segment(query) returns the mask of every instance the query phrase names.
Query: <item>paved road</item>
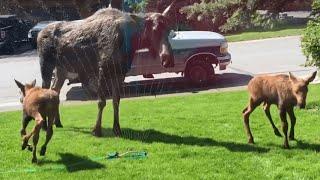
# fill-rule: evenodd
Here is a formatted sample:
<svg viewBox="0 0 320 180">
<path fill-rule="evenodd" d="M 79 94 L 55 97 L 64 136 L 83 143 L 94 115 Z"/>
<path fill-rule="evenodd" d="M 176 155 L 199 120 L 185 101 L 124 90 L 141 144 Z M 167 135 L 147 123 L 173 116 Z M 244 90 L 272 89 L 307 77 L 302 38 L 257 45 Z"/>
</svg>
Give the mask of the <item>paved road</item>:
<svg viewBox="0 0 320 180">
<path fill-rule="evenodd" d="M 290 37 L 241 42 L 230 43 L 229 48 L 233 62 L 227 71 L 217 71 L 218 75 L 212 84 L 213 85 L 199 90 L 216 89 L 230 87 L 242 86 L 246 84 L 251 77 L 258 74 L 273 73 L 279 73 L 291 71 L 298 75 L 304 76 L 314 70 L 314 68 L 307 68 L 302 66 L 306 60 L 301 51 L 300 44 L 300 37 L 294 36 L 295 37 Z M 15 78 L 23 82 L 31 81 L 36 78 L 37 80 L 37 86 L 41 84 L 40 74 L 37 54 L 35 50 L 18 55 L 12 56 L 0 56 L 0 111 L 19 108 L 19 92 L 13 80 Z M 151 86 L 163 89 L 167 89 L 163 86 L 173 87 L 183 81 L 180 75 L 166 73 L 154 76 L 159 79 L 158 80 L 153 81 Z M 73 98 L 76 93 L 82 91 L 77 87 L 64 85 L 61 96 L 62 101 L 68 98 L 76 100 L 78 98 Z M 188 91 L 189 88 L 184 85 L 182 85 L 172 91 L 172 88 L 170 93 L 180 91 Z M 126 82 L 137 80 L 143 80 L 142 76 L 130 77 L 126 78 Z M 142 92 L 147 95 L 146 91 L 149 91 L 152 95 L 152 87 L 147 90 L 144 86 Z M 138 95 L 142 91 L 129 90 L 129 93 Z M 135 82 L 128 84 L 131 85 L 136 86 Z M 149 81 L 140 81 L 140 83 L 151 82 Z M 158 78 L 166 78 L 165 80 Z M 78 84 L 74 86 L 80 86 Z"/>
<path fill-rule="evenodd" d="M 287 37 L 281 38 L 260 40 L 241 42 L 229 43 L 230 51 L 233 57 L 233 63 L 231 69 L 235 71 L 239 71 L 248 74 L 255 75 L 259 74 L 280 73 L 285 73 L 291 71 L 299 75 L 304 75 L 309 72 L 315 68 L 310 68 L 302 67 L 306 59 L 301 50 L 300 43 L 300 36 L 294 36 L 292 37 Z"/>
</svg>

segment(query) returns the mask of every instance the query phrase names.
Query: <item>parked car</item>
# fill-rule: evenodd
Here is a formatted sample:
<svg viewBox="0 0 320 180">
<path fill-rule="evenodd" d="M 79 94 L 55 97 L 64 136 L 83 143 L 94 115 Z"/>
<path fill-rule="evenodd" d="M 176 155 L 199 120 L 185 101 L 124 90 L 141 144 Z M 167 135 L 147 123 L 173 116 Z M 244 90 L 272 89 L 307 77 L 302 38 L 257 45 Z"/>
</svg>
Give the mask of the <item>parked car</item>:
<svg viewBox="0 0 320 180">
<path fill-rule="evenodd" d="M 28 41 L 27 35 L 29 30 L 31 26 L 31 23 L 27 21 L 22 20 L 16 17 L 16 15 L 0 15 L 0 54 L 6 53 L 9 54 L 13 53 L 17 47 L 24 43 Z"/>
<path fill-rule="evenodd" d="M 38 22 L 35 26 L 30 29 L 28 33 L 28 37 L 29 41 L 33 48 L 36 48 L 37 46 L 37 39 L 38 33 L 48 25 L 51 23 L 56 22 L 58 21 L 41 21 L 39 22 Z"/>
<path fill-rule="evenodd" d="M 175 66 L 171 68 L 163 68 L 160 63 L 160 59 L 153 58 L 147 49 L 144 49 L 137 51 L 132 63 L 131 70 L 126 74 L 129 76 L 144 75 L 144 77 L 150 77 L 154 74 L 169 72 L 182 73 L 187 80 L 195 84 L 205 83 L 216 74 L 214 69 L 219 67 L 220 70 L 225 70 L 227 66 L 231 63 L 231 56 L 228 52 L 228 45 L 225 37 L 218 33 L 206 31 L 178 31 L 176 32 L 172 31 L 169 36 L 169 41 L 173 50 Z M 89 78 L 88 84 L 82 84 L 83 88 L 92 95 L 96 94 L 97 82 Z M 78 76 L 76 73 L 66 72 L 68 81 L 69 79 L 69 84 L 75 83 L 79 83 Z"/>
</svg>

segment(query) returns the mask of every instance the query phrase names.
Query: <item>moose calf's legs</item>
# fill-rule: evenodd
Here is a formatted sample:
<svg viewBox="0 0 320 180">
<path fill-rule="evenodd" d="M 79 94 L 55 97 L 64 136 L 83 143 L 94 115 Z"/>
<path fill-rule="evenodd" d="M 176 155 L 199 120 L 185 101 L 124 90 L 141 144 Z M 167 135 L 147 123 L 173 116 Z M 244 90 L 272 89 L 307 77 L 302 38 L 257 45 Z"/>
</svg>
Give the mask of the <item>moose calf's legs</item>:
<svg viewBox="0 0 320 180">
<path fill-rule="evenodd" d="M 41 148 L 40 153 L 41 156 L 44 156 L 46 152 L 46 149 L 47 145 L 51 139 L 53 134 L 53 122 L 55 117 L 49 117 L 48 120 L 48 125 L 46 135 L 46 139 L 44 144 Z"/>
<path fill-rule="evenodd" d="M 248 143 L 254 143 L 254 141 L 250 128 L 249 122 L 249 118 L 250 114 L 254 111 L 254 109 L 261 103 L 256 101 L 251 98 L 250 99 L 249 104 L 243 111 L 244 125 L 246 133 L 248 137 Z"/>
<path fill-rule="evenodd" d="M 22 123 L 22 129 L 20 131 L 21 136 L 27 135 L 26 134 L 26 128 L 31 120 L 32 120 L 32 117 L 28 116 L 24 113 L 23 112 Z"/>
<path fill-rule="evenodd" d="M 293 107 L 291 109 L 290 107 L 287 111 L 288 114 L 290 118 L 291 122 L 291 126 L 290 131 L 289 140 L 293 140 L 295 139 L 294 136 L 294 130 L 296 122 L 296 118 L 294 114 Z"/>
<path fill-rule="evenodd" d="M 284 135 L 284 145 L 283 143 L 284 148 L 288 149 L 289 148 L 288 137 L 287 138 L 288 134 L 287 136 L 288 132 L 288 124 L 286 116 L 286 110 L 282 108 L 280 110 L 280 116 L 282 124 L 282 128 Z"/>
<path fill-rule="evenodd" d="M 33 154 L 32 163 L 37 163 L 36 151 L 39 138 L 39 134 L 43 121 L 43 119 L 41 118 L 37 118 L 35 119 L 36 123 L 36 124 L 33 130 Z"/>
<path fill-rule="evenodd" d="M 268 119 L 271 124 L 274 131 L 274 133 L 275 135 L 280 137 L 282 136 L 277 128 L 274 123 L 271 116 L 270 111 L 270 104 L 266 103 L 265 102 L 264 110 L 266 115 Z"/>
</svg>

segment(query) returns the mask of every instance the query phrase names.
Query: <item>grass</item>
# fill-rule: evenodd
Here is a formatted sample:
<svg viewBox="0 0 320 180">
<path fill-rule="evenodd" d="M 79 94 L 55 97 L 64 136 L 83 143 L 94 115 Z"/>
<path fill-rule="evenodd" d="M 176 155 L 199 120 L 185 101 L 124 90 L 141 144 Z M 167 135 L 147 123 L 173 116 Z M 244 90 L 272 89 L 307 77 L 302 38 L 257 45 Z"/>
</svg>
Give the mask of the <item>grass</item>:
<svg viewBox="0 0 320 180">
<path fill-rule="evenodd" d="M 283 37 L 288 36 L 292 36 L 301 35 L 303 31 L 303 29 L 307 26 L 305 25 L 285 25 L 287 26 L 282 26 L 274 29 L 272 30 L 258 29 L 254 29 L 239 33 L 240 34 L 236 34 L 226 35 L 228 42 L 233 42 L 242 41 L 253 40 L 270 38 Z"/>
<path fill-rule="evenodd" d="M 290 141 L 291 149 L 287 150 L 282 148 L 283 139 L 275 136 L 270 125 L 261 108 L 257 108 L 251 117 L 251 126 L 256 143 L 255 145 L 248 145 L 243 127 L 241 112 L 247 102 L 247 93 L 243 91 L 202 94 L 195 94 L 187 96 L 165 97 L 154 99 L 123 100 L 121 104 L 121 124 L 124 135 L 120 138 L 114 137 L 111 129 L 112 121 L 112 106 L 108 105 L 103 118 L 104 134 L 102 138 L 93 137 L 90 132 L 95 120 L 97 111 L 96 103 L 92 104 L 65 106 L 61 107 L 62 122 L 65 128 L 59 129 L 55 128 L 53 138 L 48 147 L 46 157 L 39 157 L 39 165 L 31 164 L 32 153 L 20 150 L 20 139 L 19 135 L 21 112 L 12 112 L 0 113 L 1 168 L 0 173 L 0 179 L 44 179 L 48 178 L 59 179 L 283 179 L 313 179 L 320 176 L 320 166 L 318 162 L 320 157 L 319 115 L 320 101 L 320 86 L 311 86 L 306 110 L 296 110 L 297 121 L 296 132 L 296 141 Z M 130 150 L 147 151 L 149 156 L 144 159 L 122 159 L 108 160 L 104 159 L 106 154 L 114 151 L 125 152 Z M 275 105 L 272 107 L 272 114 L 276 124 L 281 125 Z M 42 130 L 39 147 L 42 145 L 45 135 Z"/>
</svg>

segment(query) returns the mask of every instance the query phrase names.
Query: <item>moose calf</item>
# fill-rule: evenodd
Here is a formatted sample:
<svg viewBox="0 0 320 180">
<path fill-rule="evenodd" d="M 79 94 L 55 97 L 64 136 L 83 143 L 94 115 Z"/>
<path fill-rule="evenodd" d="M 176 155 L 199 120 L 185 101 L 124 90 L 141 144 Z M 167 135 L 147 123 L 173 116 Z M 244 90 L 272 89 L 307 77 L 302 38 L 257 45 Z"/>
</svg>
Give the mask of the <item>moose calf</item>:
<svg viewBox="0 0 320 180">
<path fill-rule="evenodd" d="M 288 125 L 286 117 L 287 112 L 289 116 L 291 121 L 291 126 L 289 138 L 290 140 L 294 140 L 294 129 L 296 121 L 296 118 L 294 114 L 293 107 L 297 106 L 300 108 L 305 108 L 308 89 L 308 84 L 313 81 L 315 77 L 317 72 L 304 79 L 298 78 L 293 75 L 289 71 L 289 75 L 262 76 L 255 77 L 249 82 L 248 86 L 248 90 L 250 95 L 249 104 L 243 111 L 244 125 L 248 139 L 248 143 L 255 143 L 250 129 L 249 122 L 249 117 L 256 107 L 260 105 L 263 101 L 264 105 L 264 110 L 267 117 L 271 124 L 274 131 L 275 135 L 281 136 L 279 131 L 274 124 L 270 112 L 270 105 L 273 104 L 277 105 L 279 110 L 282 124 L 282 128 L 284 135 L 284 148 L 289 148 L 287 133 L 288 131 Z"/>
<path fill-rule="evenodd" d="M 55 117 L 57 117 L 59 112 L 58 113 L 59 105 L 59 96 L 57 92 L 53 90 L 40 88 L 41 87 L 35 87 L 36 81 L 34 80 L 31 84 L 27 84 L 23 85 L 23 84 L 16 80 L 15 79 L 16 84 L 20 89 L 22 93 L 21 103 L 23 104 L 22 128 L 20 132 L 22 137 L 22 150 L 29 146 L 28 141 L 32 135 L 33 137 L 33 155 L 32 162 L 35 163 L 37 162 L 36 152 L 36 148 L 39 138 L 39 133 L 42 126 L 46 127 L 46 139 L 44 144 L 41 148 L 40 153 L 41 156 L 45 155 L 47 145 L 49 142 L 53 134 L 53 130 L 52 126 L 54 122 Z M 26 128 L 31 119 L 35 119 L 35 125 L 31 133 L 27 134 L 26 132 Z"/>
</svg>

